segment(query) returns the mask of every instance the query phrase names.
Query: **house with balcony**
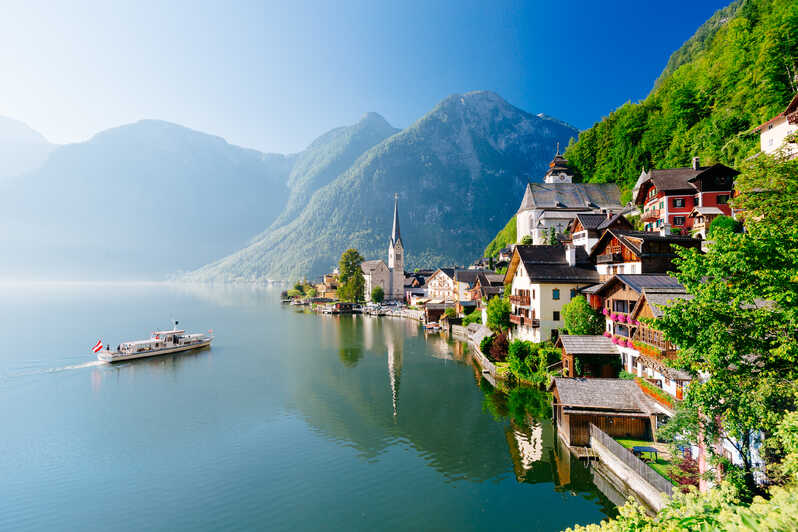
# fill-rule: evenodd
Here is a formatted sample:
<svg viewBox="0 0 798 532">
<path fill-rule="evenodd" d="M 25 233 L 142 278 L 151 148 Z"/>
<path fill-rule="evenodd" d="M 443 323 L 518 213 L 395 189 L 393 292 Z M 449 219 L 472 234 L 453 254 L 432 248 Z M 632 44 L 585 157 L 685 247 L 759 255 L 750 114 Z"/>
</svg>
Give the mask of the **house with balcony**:
<svg viewBox="0 0 798 532">
<path fill-rule="evenodd" d="M 633 226 L 621 213 L 613 214 L 609 211 L 605 213 L 577 213 L 568 226 L 567 231 L 571 236 L 571 242 L 578 247 L 582 247 L 588 255 L 594 246 L 598 241 L 603 231 L 610 228 L 618 230 L 625 230 L 629 231 L 633 230 Z"/>
<path fill-rule="evenodd" d="M 640 209 L 645 231 L 657 231 L 664 228 L 669 232 L 690 233 L 694 219 L 689 218 L 694 208 L 715 207 L 727 216 L 731 216 L 732 212 L 728 202 L 732 194 L 734 179 L 739 172 L 722 164 L 715 164 L 711 166 L 701 166 L 699 158 L 694 156 L 690 167 L 680 168 L 643 170 L 633 190 L 633 200 Z"/>
<path fill-rule="evenodd" d="M 563 306 L 579 293 L 582 288 L 596 284 L 600 278 L 583 249 L 568 245 L 537 246 L 533 245 L 527 246 L 517 245 L 504 279 L 504 284 L 511 286 L 510 298 L 511 308 L 511 337 L 538 343 L 556 338 L 563 325 L 562 312 Z"/>
<path fill-rule="evenodd" d="M 594 263 L 602 281 L 604 281 L 617 274 L 635 274 L 664 273 L 673 269 L 672 260 L 676 258 L 675 247 L 700 248 L 701 240 L 686 236 L 666 234 L 665 232 L 633 231 L 627 231 L 614 229 L 606 229 L 590 253 L 590 259 Z"/>
<path fill-rule="evenodd" d="M 796 94 L 787 106 L 784 111 L 754 129 L 754 131 L 760 133 L 760 148 L 763 153 L 772 154 L 783 148 L 786 155 L 790 158 L 798 157 L 798 144 L 786 142 L 788 136 L 798 132 L 798 94 Z"/>
<path fill-rule="evenodd" d="M 454 282 L 456 293 L 456 301 L 471 301 L 473 297 L 472 290 L 482 274 L 484 284 L 490 284 L 486 276 L 491 276 L 492 281 L 503 280 L 504 276 L 491 270 L 467 269 L 456 269 L 454 272 Z"/>
<path fill-rule="evenodd" d="M 685 386 L 690 379 L 689 375 L 668 365 L 667 361 L 675 359 L 677 348 L 665 340 L 662 333 L 651 327 L 650 322 L 662 316 L 662 305 L 677 298 L 689 298 L 684 288 L 674 277 L 661 274 L 657 275 L 621 274 L 612 277 L 595 290 L 593 302 L 601 302 L 597 308 L 605 317 L 605 336 L 618 347 L 622 368 L 667 393 L 672 400 L 666 399 L 663 403 L 673 411 L 675 400 L 680 400 Z"/>
<path fill-rule="evenodd" d="M 426 298 L 433 301 L 444 302 L 453 302 L 457 301 L 457 290 L 454 278 L 455 272 L 455 268 L 440 268 L 427 278 L 425 286 Z"/>
</svg>

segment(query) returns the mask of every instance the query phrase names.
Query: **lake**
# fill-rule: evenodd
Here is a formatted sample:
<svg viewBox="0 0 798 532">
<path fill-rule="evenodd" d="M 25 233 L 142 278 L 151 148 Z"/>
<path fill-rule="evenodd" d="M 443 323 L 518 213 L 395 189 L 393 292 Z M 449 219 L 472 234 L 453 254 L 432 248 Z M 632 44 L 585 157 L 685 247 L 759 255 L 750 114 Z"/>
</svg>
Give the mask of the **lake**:
<svg viewBox="0 0 798 532">
<path fill-rule="evenodd" d="M 40 284 L 0 287 L 0 428 L 0 530 L 421 530 L 482 530 L 515 527 L 530 530 L 559 530 L 575 523 L 595 522 L 615 513 L 613 504 L 594 486 L 592 472 L 560 447 L 547 413 L 546 397 L 530 389 L 500 392 L 481 379 L 464 344 L 425 334 L 416 323 L 396 318 L 315 315 L 279 305 L 279 289 L 266 287 L 141 284 Z M 99 337 L 110 344 L 147 337 L 151 331 L 169 328 L 173 316 L 189 332 L 215 331 L 212 349 L 109 365 L 96 362 L 89 350 Z"/>
</svg>

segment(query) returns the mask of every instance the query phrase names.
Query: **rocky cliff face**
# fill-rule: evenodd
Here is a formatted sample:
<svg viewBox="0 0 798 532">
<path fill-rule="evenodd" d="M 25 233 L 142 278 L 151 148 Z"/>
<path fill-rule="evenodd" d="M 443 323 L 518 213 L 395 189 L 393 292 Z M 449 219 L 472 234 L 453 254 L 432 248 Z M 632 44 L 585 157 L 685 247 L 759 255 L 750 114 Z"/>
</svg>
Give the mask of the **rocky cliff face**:
<svg viewBox="0 0 798 532">
<path fill-rule="evenodd" d="M 332 268 L 343 250 L 356 246 L 366 258 L 385 258 L 391 223 L 393 194 L 399 194 L 407 268 L 465 263 L 476 257 L 519 205 L 525 184 L 542 176 L 558 142 L 564 146 L 578 131 L 556 120 L 527 113 L 511 105 L 490 91 L 449 96 L 413 125 L 373 146 L 327 184 L 316 190 L 306 205 L 293 219 L 266 231 L 245 248 L 188 275 L 191 280 L 291 279 L 303 276 L 314 277 Z"/>
</svg>

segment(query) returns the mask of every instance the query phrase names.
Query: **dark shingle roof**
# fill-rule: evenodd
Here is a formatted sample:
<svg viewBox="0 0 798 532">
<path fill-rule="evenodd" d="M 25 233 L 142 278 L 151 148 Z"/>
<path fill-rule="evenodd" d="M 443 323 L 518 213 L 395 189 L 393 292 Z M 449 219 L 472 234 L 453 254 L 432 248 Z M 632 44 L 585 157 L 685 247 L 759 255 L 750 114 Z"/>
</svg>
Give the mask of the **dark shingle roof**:
<svg viewBox="0 0 798 532">
<path fill-rule="evenodd" d="M 568 265 L 565 255 L 565 248 L 561 245 L 531 246 L 523 246 L 519 245 L 516 249 L 527 273 L 532 281 L 560 281 L 583 282 L 590 283 L 599 281 L 599 275 L 589 261 L 584 249 L 580 247 L 576 248 L 576 266 Z"/>
<path fill-rule="evenodd" d="M 597 230 L 602 223 L 606 222 L 608 218 L 606 214 L 598 213 L 577 213 L 576 217 L 584 228 L 584 229 L 589 230 Z"/>
<path fill-rule="evenodd" d="M 685 289 L 676 278 L 663 274 L 616 274 L 595 289 L 593 293 L 601 293 L 605 288 L 618 281 L 622 282 L 637 293 L 642 293 L 645 289 L 666 290 L 670 292 L 680 292 L 684 293 Z"/>
<path fill-rule="evenodd" d="M 650 413 L 656 411 L 645 397 L 635 381 L 622 379 L 582 378 L 555 378 L 551 388 L 556 387 L 561 405 L 566 406 L 627 412 Z"/>
<path fill-rule="evenodd" d="M 467 283 L 468 285 L 472 286 L 476 283 L 477 279 L 480 274 L 495 274 L 495 272 L 491 270 L 465 270 L 459 269 L 454 271 L 454 279 L 459 282 Z"/>
<path fill-rule="evenodd" d="M 557 342 L 562 345 L 566 352 L 570 354 L 616 355 L 620 354 L 618 348 L 609 338 L 599 335 L 561 335 Z"/>
<path fill-rule="evenodd" d="M 683 287 L 679 285 L 680 290 L 674 290 L 669 288 L 647 287 L 642 290 L 655 318 L 660 318 L 664 314 L 663 307 L 670 306 L 672 301 L 676 299 L 684 299 L 689 300 L 693 298 L 693 295 L 687 293 Z"/>
<path fill-rule="evenodd" d="M 662 235 L 658 232 L 646 231 L 634 231 L 614 229 L 611 228 L 606 230 L 597 243 L 591 251 L 591 256 L 599 255 L 599 250 L 604 248 L 601 243 L 612 237 L 617 238 L 619 242 L 639 256 L 645 255 L 646 251 L 646 244 L 650 242 L 665 242 L 682 247 L 699 247 L 701 242 L 697 239 L 688 236 L 678 235 Z M 676 252 L 672 252 L 674 257 Z"/>
<path fill-rule="evenodd" d="M 544 208 L 577 209 L 620 209 L 620 191 L 615 183 L 604 183 L 600 184 L 592 183 L 528 183 L 519 211 Z"/>
</svg>

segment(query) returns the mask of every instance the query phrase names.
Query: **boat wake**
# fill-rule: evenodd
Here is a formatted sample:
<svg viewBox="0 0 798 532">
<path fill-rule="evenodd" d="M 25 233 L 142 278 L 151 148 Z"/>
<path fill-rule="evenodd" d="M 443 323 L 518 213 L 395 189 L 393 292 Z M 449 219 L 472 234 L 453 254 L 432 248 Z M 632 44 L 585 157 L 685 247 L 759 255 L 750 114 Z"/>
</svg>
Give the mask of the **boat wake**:
<svg viewBox="0 0 798 532">
<path fill-rule="evenodd" d="M 103 361 L 95 360 L 83 363 L 53 368 L 40 369 L 8 374 L 5 377 L 23 377 L 47 374 L 56 373 L 67 371 L 84 369 L 108 364 Z"/>
</svg>

